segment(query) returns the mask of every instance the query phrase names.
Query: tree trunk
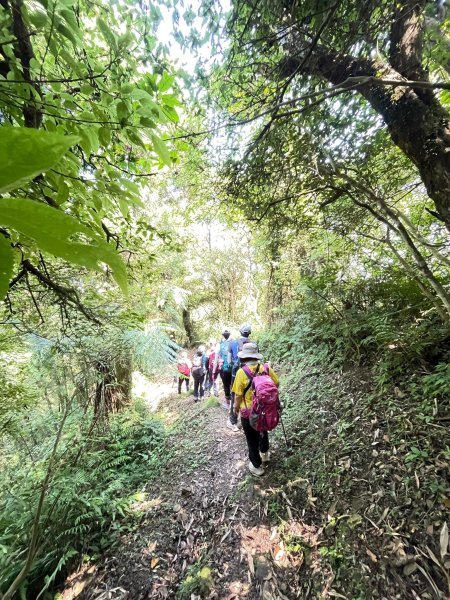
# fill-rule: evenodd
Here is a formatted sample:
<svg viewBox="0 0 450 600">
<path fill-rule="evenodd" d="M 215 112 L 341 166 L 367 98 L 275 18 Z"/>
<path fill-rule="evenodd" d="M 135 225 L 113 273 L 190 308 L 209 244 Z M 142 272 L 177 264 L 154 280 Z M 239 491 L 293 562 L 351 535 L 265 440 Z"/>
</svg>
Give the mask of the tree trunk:
<svg viewBox="0 0 450 600">
<path fill-rule="evenodd" d="M 194 344 L 195 338 L 194 331 L 190 315 L 190 310 L 186 308 L 182 310 L 182 315 L 183 325 L 185 329 L 188 340 L 188 342 L 190 346 Z"/>
<path fill-rule="evenodd" d="M 97 376 L 97 380 L 94 401 L 94 411 L 95 419 L 102 418 L 107 419 L 111 413 L 115 413 L 121 410 L 128 404 L 131 393 L 131 361 L 112 364 L 109 362 L 98 362 L 95 366 Z"/>
</svg>

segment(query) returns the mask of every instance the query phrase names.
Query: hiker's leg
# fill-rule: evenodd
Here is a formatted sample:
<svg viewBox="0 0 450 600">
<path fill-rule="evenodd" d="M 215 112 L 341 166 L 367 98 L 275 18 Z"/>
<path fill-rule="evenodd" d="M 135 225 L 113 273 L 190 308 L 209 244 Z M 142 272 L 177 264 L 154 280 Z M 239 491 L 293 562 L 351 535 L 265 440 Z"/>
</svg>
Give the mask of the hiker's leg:
<svg viewBox="0 0 450 600">
<path fill-rule="evenodd" d="M 231 393 L 230 410 L 229 415 L 229 419 L 231 424 L 237 424 L 238 422 L 238 417 L 235 415 L 234 410 L 234 400 L 235 394 L 233 393 Z"/>
<path fill-rule="evenodd" d="M 194 377 L 194 391 L 193 393 L 194 397 L 194 401 L 197 401 L 198 399 L 199 383 L 199 379 L 198 379 Z"/>
<path fill-rule="evenodd" d="M 200 394 L 199 392 L 200 400 L 203 400 L 204 396 L 204 376 L 199 380 Z"/>
<path fill-rule="evenodd" d="M 231 391 L 230 413 L 229 414 L 230 423 L 235 425 L 236 423 L 237 425 L 238 420 L 237 416 L 234 413 L 234 405 L 235 393 Z M 235 373 L 231 378 L 231 383 L 230 387 L 232 388 L 235 378 Z"/>
<path fill-rule="evenodd" d="M 190 386 L 190 378 L 187 377 L 185 381 L 186 381 L 186 391 L 189 392 Z"/>
<path fill-rule="evenodd" d="M 266 432 L 259 432 L 259 448 L 260 452 L 265 453 L 269 450 L 269 438 L 267 430 Z"/>
<path fill-rule="evenodd" d="M 213 388 L 214 396 L 217 397 L 219 396 L 219 385 L 217 379 L 218 378 L 216 378 L 213 383 Z"/>
<path fill-rule="evenodd" d="M 246 437 L 248 448 L 249 455 L 249 459 L 255 468 L 259 468 L 262 464 L 262 460 L 259 453 L 259 433 L 250 426 L 249 419 L 241 416 L 241 422 L 244 433 Z"/>
<path fill-rule="evenodd" d="M 226 400 L 229 402 L 231 398 L 231 392 L 230 388 L 231 380 L 231 372 L 229 371 L 221 371 L 220 374 L 222 381 Z"/>
</svg>

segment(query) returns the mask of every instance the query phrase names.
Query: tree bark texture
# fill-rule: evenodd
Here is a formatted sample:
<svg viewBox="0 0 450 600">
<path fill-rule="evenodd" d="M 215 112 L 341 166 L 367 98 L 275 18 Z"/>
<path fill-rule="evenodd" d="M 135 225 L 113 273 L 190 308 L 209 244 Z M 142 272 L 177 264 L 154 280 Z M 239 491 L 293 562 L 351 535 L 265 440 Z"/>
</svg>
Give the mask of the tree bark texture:
<svg viewBox="0 0 450 600">
<path fill-rule="evenodd" d="M 195 338 L 194 330 L 191 318 L 189 309 L 183 309 L 182 314 L 183 325 L 187 336 L 189 345 L 193 345 Z"/>
<path fill-rule="evenodd" d="M 121 410 L 128 404 L 131 393 L 131 360 L 125 363 L 116 361 L 114 362 L 98 362 L 95 366 L 97 377 L 97 381 L 94 399 L 94 414 L 96 419 L 101 418 L 107 419 L 111 413 L 115 413 Z"/>
</svg>

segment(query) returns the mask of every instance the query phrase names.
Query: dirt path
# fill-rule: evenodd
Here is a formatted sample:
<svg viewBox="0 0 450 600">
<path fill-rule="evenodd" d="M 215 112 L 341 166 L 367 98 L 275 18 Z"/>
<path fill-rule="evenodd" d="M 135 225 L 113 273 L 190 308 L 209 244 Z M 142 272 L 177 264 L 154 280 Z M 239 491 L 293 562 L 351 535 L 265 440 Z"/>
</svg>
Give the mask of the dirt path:
<svg viewBox="0 0 450 600">
<path fill-rule="evenodd" d="M 98 570 L 92 571 L 90 583 L 78 597 L 94 600 L 127 598 L 131 600 L 169 598 L 189 599 L 204 598 L 231 600 L 237 598 L 287 599 L 298 598 L 296 582 L 300 556 L 286 552 L 278 527 L 270 527 L 281 499 L 291 517 L 294 509 L 289 507 L 290 500 L 272 487 L 274 483 L 272 473 L 282 464 L 284 451 L 275 440 L 271 448 L 273 458 L 264 477 L 257 479 L 248 474 L 246 442 L 242 432 L 234 433 L 226 428 L 226 412 L 213 397 L 195 405 L 191 396 L 180 398 L 172 395 L 161 402 L 158 414 L 174 427 L 164 451 L 171 455 L 161 475 L 145 487 L 146 499 L 138 508 L 143 514 L 139 528 L 122 538 L 120 547 L 115 549 Z M 303 537 L 313 540 L 316 531 L 299 523 Z"/>
</svg>

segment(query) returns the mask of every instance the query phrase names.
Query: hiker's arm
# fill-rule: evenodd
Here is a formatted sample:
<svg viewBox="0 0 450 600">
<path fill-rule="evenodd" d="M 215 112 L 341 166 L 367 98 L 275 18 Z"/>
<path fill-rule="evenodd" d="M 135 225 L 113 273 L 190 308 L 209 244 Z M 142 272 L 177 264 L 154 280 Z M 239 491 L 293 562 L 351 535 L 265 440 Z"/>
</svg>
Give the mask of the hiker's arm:
<svg viewBox="0 0 450 600">
<path fill-rule="evenodd" d="M 243 400 L 243 396 L 241 395 L 235 394 L 234 405 L 234 414 L 237 416 L 239 413 L 241 403 Z"/>
<path fill-rule="evenodd" d="M 277 375 L 269 365 L 269 375 L 277 386 L 279 386 L 279 378 Z"/>
<path fill-rule="evenodd" d="M 234 351 L 233 353 L 234 347 L 234 341 L 233 341 L 228 345 L 227 360 L 229 365 L 233 365 L 234 355 Z"/>
</svg>

